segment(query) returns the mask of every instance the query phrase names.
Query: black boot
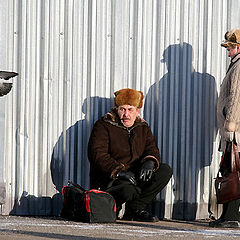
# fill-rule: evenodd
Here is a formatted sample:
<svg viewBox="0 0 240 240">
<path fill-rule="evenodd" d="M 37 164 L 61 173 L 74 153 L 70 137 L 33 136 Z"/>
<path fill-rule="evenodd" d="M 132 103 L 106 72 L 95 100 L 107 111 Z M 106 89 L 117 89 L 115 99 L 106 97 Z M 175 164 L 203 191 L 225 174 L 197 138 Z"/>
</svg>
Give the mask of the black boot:
<svg viewBox="0 0 240 240">
<path fill-rule="evenodd" d="M 158 222 L 159 220 L 157 216 L 152 215 L 146 211 L 144 210 L 137 210 L 135 211 L 134 211 L 130 213 L 131 212 L 126 212 L 124 215 L 122 220 L 134 221 L 147 222 Z"/>
<path fill-rule="evenodd" d="M 210 227 L 221 228 L 236 228 L 240 227 L 240 223 L 237 221 L 233 221 L 227 220 L 220 218 L 219 219 L 211 222 L 209 224 Z"/>
<path fill-rule="evenodd" d="M 210 222 L 209 225 L 210 227 L 229 228 L 236 228 L 240 227 L 240 216 L 239 211 L 240 199 L 236 200 L 226 203 L 223 204 L 223 210 L 220 218 L 217 220 Z"/>
</svg>

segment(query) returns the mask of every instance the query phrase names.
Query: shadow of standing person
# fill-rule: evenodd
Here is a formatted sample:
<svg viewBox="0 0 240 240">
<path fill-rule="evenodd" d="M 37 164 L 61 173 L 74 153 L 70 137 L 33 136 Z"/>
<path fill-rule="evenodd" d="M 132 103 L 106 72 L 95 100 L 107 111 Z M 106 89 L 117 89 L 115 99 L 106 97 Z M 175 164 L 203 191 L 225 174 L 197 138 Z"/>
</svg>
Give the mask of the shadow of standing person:
<svg viewBox="0 0 240 240">
<path fill-rule="evenodd" d="M 162 60 L 166 65 L 168 72 L 157 82 L 150 87 L 146 96 L 144 112 L 144 118 L 150 125 L 159 147 L 163 162 L 168 163 L 173 169 L 174 182 L 172 200 L 170 193 L 165 205 L 170 210 L 173 203 L 172 215 L 172 218 L 178 219 L 191 220 L 196 218 L 198 204 L 203 204 L 209 211 L 209 200 L 203 199 L 206 195 L 199 195 L 206 190 L 208 199 L 210 192 L 210 180 L 209 168 L 205 172 L 204 168 L 211 165 L 213 150 L 213 145 L 216 135 L 216 106 L 217 96 L 215 78 L 209 74 L 196 72 L 192 66 L 193 56 L 192 46 L 185 42 L 182 44 L 176 44 L 168 46 L 164 51 Z M 209 178 L 207 182 L 205 178 Z M 203 184 L 208 184 L 207 187 Z M 202 169 L 203 171 L 199 174 Z"/>
<path fill-rule="evenodd" d="M 62 206 L 62 187 L 67 184 L 68 180 L 72 180 L 74 182 L 79 184 L 88 190 L 89 186 L 89 164 L 87 154 L 87 146 L 89 137 L 94 123 L 101 117 L 110 109 L 113 104 L 113 100 L 109 98 L 104 98 L 96 96 L 94 97 L 86 98 L 82 106 L 82 111 L 85 115 L 84 119 L 78 121 L 64 132 L 62 132 L 58 140 L 53 149 L 50 167 L 51 169 L 51 175 L 53 183 L 57 189 L 58 193 L 53 196 L 53 206 L 55 206 L 53 210 L 54 214 L 58 216 L 60 214 Z"/>
</svg>

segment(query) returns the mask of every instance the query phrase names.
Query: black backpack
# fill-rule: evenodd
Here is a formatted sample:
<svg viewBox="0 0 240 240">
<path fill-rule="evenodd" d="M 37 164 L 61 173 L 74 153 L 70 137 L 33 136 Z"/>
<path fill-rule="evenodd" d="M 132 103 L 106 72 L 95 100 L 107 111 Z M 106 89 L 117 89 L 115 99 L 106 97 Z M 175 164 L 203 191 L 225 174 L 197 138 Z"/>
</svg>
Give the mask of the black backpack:
<svg viewBox="0 0 240 240">
<path fill-rule="evenodd" d="M 83 189 L 80 185 L 73 183 L 69 181 L 68 185 L 63 187 L 62 191 L 63 197 L 63 207 L 61 213 L 61 217 L 71 220 L 84 222 L 91 223 L 110 223 L 116 221 L 116 204 L 114 198 L 109 193 L 102 191 L 94 189 L 88 190 Z"/>
</svg>

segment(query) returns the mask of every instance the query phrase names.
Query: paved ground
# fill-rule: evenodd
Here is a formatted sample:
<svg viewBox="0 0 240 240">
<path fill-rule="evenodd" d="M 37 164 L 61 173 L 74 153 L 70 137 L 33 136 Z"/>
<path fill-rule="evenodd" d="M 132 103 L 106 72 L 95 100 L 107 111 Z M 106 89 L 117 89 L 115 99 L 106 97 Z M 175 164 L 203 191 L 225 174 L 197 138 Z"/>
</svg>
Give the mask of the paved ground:
<svg viewBox="0 0 240 240">
<path fill-rule="evenodd" d="M 58 240 L 67 239 L 73 240 L 82 239 L 88 240 L 99 239 L 105 239 L 109 240 L 113 239 L 126 240 L 157 239 L 166 240 L 171 239 L 186 240 L 195 239 L 193 240 L 212 239 L 221 239 L 228 240 L 233 239 L 235 240 L 240 239 L 240 229 L 217 229 L 208 227 L 208 220 L 188 222 L 182 221 L 165 220 L 155 223 L 145 223 L 135 222 L 117 221 L 117 223 L 111 224 L 88 224 L 84 223 L 67 221 L 57 218 L 24 217 L 10 216 L 0 216 L 0 239 L 3 240 L 31 240 L 53 240 L 60 239 Z"/>
</svg>

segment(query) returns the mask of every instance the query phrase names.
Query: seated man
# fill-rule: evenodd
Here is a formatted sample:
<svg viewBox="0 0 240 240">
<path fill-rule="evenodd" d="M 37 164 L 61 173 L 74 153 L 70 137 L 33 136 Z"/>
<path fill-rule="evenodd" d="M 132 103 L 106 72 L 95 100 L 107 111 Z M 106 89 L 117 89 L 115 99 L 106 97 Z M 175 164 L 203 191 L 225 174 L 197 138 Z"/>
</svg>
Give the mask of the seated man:
<svg viewBox="0 0 240 240">
<path fill-rule="evenodd" d="M 118 211 L 120 210 L 123 203 L 126 203 L 125 208 L 125 213 L 122 219 L 129 220 L 154 222 L 158 221 L 158 218 L 149 214 L 145 208 L 166 185 L 169 181 L 172 175 L 172 170 L 168 165 L 161 162 L 159 150 L 155 142 L 150 128 L 144 120 L 139 115 L 143 102 L 143 92 L 132 89 L 122 89 L 114 93 L 115 97 L 114 101 L 115 107 L 103 117 L 96 122 L 93 128 L 88 145 L 88 156 L 90 163 L 90 180 L 91 188 L 100 189 L 109 192 L 115 198 Z"/>
</svg>

